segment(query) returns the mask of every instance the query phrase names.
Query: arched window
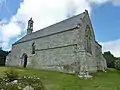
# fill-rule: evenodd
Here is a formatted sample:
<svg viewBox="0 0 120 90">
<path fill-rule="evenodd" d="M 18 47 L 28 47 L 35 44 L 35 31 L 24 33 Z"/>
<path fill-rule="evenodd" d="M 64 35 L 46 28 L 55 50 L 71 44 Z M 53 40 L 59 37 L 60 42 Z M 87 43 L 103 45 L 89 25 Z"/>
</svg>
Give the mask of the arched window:
<svg viewBox="0 0 120 90">
<path fill-rule="evenodd" d="M 35 54 L 35 42 L 33 42 L 32 45 L 32 54 Z"/>
<path fill-rule="evenodd" d="M 92 36 L 91 31 L 89 26 L 87 24 L 85 32 L 86 45 L 86 51 L 91 54 L 92 54 L 91 45 L 91 40 Z"/>
</svg>

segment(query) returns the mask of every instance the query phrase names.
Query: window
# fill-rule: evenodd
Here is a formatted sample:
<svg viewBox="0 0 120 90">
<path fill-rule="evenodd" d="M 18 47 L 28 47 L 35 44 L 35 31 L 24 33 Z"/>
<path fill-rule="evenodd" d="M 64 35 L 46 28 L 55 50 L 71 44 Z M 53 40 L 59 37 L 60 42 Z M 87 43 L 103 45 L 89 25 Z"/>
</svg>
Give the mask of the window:
<svg viewBox="0 0 120 90">
<path fill-rule="evenodd" d="M 91 34 L 90 27 L 87 25 L 85 32 L 86 45 L 86 51 L 91 54 L 92 54 L 91 45 L 91 39 L 92 35 Z"/>
<path fill-rule="evenodd" d="M 33 42 L 32 45 L 32 54 L 35 54 L 35 42 Z"/>
</svg>

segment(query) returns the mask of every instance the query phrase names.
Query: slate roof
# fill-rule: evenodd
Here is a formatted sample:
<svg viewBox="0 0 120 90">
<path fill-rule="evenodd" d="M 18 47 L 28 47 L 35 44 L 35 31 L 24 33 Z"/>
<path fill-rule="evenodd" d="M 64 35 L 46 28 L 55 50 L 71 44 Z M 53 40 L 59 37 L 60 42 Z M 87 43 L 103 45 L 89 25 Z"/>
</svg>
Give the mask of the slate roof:
<svg viewBox="0 0 120 90">
<path fill-rule="evenodd" d="M 13 44 L 13 45 L 27 41 L 32 40 L 36 38 L 42 37 L 48 35 L 59 32 L 64 31 L 70 29 L 74 27 L 79 23 L 80 23 L 80 19 L 84 17 L 85 16 L 85 12 L 84 12 L 80 14 L 67 19 L 52 25 L 37 31 L 32 33 L 28 35 L 26 35 L 19 40 Z"/>
</svg>

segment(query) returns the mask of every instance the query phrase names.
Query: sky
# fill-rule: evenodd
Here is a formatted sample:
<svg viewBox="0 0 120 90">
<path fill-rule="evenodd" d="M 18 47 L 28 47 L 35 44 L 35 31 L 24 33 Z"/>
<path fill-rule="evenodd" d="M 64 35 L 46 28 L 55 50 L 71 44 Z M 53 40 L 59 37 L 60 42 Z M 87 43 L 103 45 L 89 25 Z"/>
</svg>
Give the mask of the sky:
<svg viewBox="0 0 120 90">
<path fill-rule="evenodd" d="M 32 17 L 34 21 L 34 31 L 36 31 L 53 24 L 73 16 L 81 13 L 85 11 L 85 9 L 88 10 L 91 20 L 92 24 L 95 34 L 96 39 L 103 47 L 103 52 L 107 51 L 111 51 L 111 53 L 117 57 L 120 57 L 120 11 L 120 0 L 0 0 L 0 46 L 5 50 L 11 50 L 11 48 L 12 44 L 26 34 L 27 22 L 31 17 Z"/>
</svg>

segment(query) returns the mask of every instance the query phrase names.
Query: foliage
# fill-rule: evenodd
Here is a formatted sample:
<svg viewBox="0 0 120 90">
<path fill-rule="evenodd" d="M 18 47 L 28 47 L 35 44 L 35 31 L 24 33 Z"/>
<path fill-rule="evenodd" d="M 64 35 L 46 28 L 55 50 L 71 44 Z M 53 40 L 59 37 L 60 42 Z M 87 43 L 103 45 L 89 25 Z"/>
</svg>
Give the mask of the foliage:
<svg viewBox="0 0 120 90">
<path fill-rule="evenodd" d="M 32 77 L 28 76 L 24 76 L 20 78 L 19 81 L 21 83 L 23 83 L 23 81 L 25 86 L 29 85 L 35 89 L 36 90 L 43 90 L 44 88 L 44 87 L 39 77 L 33 76 Z"/>
<path fill-rule="evenodd" d="M 36 78 L 24 76 L 25 77 L 22 77 L 14 81 L 10 82 L 5 78 L 4 77 L 0 78 L 0 83 L 1 81 L 0 86 L 0 90 L 2 89 L 7 90 L 21 90 L 27 86 L 31 86 L 31 87 L 35 89 L 33 90 L 44 90 L 44 87 L 40 79 L 38 78 Z M 15 81 L 16 81 L 16 82 L 15 83 Z"/>
<path fill-rule="evenodd" d="M 5 51 L 1 49 L 0 50 L 0 57 L 5 57 L 9 54 L 7 53 L 10 53 L 10 51 L 8 52 L 9 51 Z"/>
<path fill-rule="evenodd" d="M 120 70 L 120 59 L 118 60 L 116 60 L 115 63 L 115 68 L 118 70 Z"/>
<path fill-rule="evenodd" d="M 18 79 L 18 75 L 19 76 L 17 71 L 13 68 L 9 68 L 9 69 L 5 71 L 5 75 L 8 80 L 11 81 Z"/>
<path fill-rule="evenodd" d="M 15 71 L 16 69 L 19 73 L 21 78 L 18 78 L 18 83 L 23 83 L 26 85 L 29 85 L 28 84 L 27 82 L 26 84 L 25 83 L 25 81 L 22 81 L 23 76 L 25 79 L 26 77 L 29 78 L 35 78 L 35 76 L 40 78 L 40 80 L 44 86 L 45 87 L 44 90 L 120 90 L 120 72 L 118 70 L 114 69 L 108 68 L 107 72 L 99 72 L 92 75 L 94 75 L 93 78 L 89 79 L 82 79 L 78 78 L 75 74 L 71 74 L 63 73 L 55 71 L 42 70 L 38 69 L 19 68 L 15 67 Z M 6 69 L 6 67 L 0 67 L 0 75 L 4 74 L 3 73 Z M 35 81 L 31 81 L 27 80 L 28 82 L 32 82 L 36 85 L 34 82 Z M 22 87 L 24 87 L 23 85 Z"/>
<path fill-rule="evenodd" d="M 6 51 L 5 51 L 1 49 L 0 50 L 0 65 L 3 66 L 5 65 L 6 55 L 7 57 L 8 53 L 11 53 Z"/>
<path fill-rule="evenodd" d="M 2 50 L 2 47 L 0 47 L 0 50 Z"/>
<path fill-rule="evenodd" d="M 9 83 L 11 84 L 1 84 L 0 89 L 3 90 L 1 89 L 6 90 L 21 90 L 22 86 L 23 85 L 15 84 Z"/>
<path fill-rule="evenodd" d="M 6 71 L 5 70 L 5 75 L 2 77 L 0 77 L 0 90 L 3 90 L 1 89 L 6 90 L 21 90 L 27 86 L 32 86 L 30 87 L 34 88 L 34 90 L 44 90 L 44 88 L 43 83 L 42 83 L 40 78 L 35 76 L 30 77 L 32 76 L 19 76 L 17 71 L 15 69 L 11 68 L 9 69 Z"/>
<path fill-rule="evenodd" d="M 113 53 L 112 55 L 110 51 L 107 52 L 104 52 L 103 56 L 105 57 L 107 63 L 107 67 L 111 68 L 115 68 L 115 60 L 118 58 L 114 57 Z"/>
</svg>

